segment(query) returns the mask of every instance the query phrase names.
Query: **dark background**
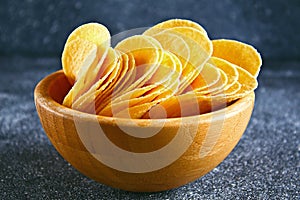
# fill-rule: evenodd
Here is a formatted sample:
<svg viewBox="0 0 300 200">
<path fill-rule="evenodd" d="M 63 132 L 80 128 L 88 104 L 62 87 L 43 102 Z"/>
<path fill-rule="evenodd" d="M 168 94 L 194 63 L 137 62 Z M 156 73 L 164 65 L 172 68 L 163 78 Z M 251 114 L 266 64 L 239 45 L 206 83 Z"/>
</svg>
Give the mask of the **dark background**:
<svg viewBox="0 0 300 200">
<path fill-rule="evenodd" d="M 265 58 L 276 59 L 298 59 L 300 56 L 300 29 L 299 20 L 300 2 L 297 0 L 275 0 L 271 1 L 267 0 L 228 0 L 220 1 L 216 0 L 208 1 L 187 0 L 181 1 L 175 0 L 158 1 L 146 0 L 142 1 L 136 0 L 127 1 L 119 0 L 101 0 L 71 1 L 47 0 L 41 1 L 35 0 L 13 1 L 2 1 L 0 8 L 0 54 L 5 56 L 16 54 L 36 57 L 37 56 L 60 56 L 65 41 L 69 33 L 76 27 L 84 23 L 94 21 L 100 22 L 108 27 L 112 35 L 128 29 L 151 26 L 161 21 L 171 18 L 187 18 L 196 21 L 205 27 L 211 38 L 232 38 L 252 44 L 257 47 Z"/>
<path fill-rule="evenodd" d="M 56 0 L 30 0 L 18 1 L 0 0 L 0 199 L 50 198 L 63 199 L 211 199 L 275 199 L 299 199 L 300 135 L 300 109 L 299 105 L 300 93 L 300 22 L 300 0 L 214 0 L 210 1 L 198 0 L 146 0 L 142 1 L 134 0 L 129 1 L 113 0 L 60 1 Z M 164 192 L 139 194 L 117 190 L 95 182 L 80 174 L 59 155 L 49 141 L 40 124 L 33 101 L 33 90 L 38 81 L 47 75 L 61 68 L 60 57 L 66 38 L 74 28 L 84 23 L 94 21 L 102 23 L 108 27 L 112 35 L 128 29 L 151 26 L 168 18 L 188 18 L 203 25 L 211 38 L 229 38 L 239 40 L 253 45 L 261 52 L 264 62 L 259 77 L 259 87 L 256 91 L 256 103 L 250 123 L 240 142 L 229 156 L 213 171 L 194 182 L 177 189 Z"/>
</svg>

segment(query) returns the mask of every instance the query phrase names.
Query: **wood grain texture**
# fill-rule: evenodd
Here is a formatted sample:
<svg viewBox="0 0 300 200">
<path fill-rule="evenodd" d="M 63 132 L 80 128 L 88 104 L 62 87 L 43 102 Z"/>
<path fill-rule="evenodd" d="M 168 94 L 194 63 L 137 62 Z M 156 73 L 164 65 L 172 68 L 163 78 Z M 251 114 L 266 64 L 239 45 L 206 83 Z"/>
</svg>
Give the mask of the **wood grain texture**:
<svg viewBox="0 0 300 200">
<path fill-rule="evenodd" d="M 58 71 L 44 78 L 36 87 L 34 92 L 36 108 L 42 125 L 52 144 L 62 156 L 78 170 L 85 175 L 101 183 L 117 188 L 130 191 L 149 192 L 166 190 L 178 187 L 195 180 L 204 175 L 210 171 L 223 161 L 236 145 L 246 128 L 252 113 L 255 97 L 253 93 L 239 100 L 225 109 L 201 115 L 182 118 L 164 119 L 141 119 L 133 120 L 135 124 L 128 123 L 129 119 L 118 119 L 111 117 L 107 117 L 91 115 L 67 108 L 61 105 L 63 98 L 71 87 L 68 82 L 62 71 Z M 189 142 L 191 143 L 183 154 L 170 164 L 158 170 L 142 173 L 134 173 L 122 171 L 109 167 L 98 160 L 94 155 L 103 153 L 96 150 L 96 147 L 91 154 L 82 140 L 82 136 L 78 132 L 78 128 L 76 123 L 80 123 L 87 136 L 93 131 L 91 127 L 99 124 L 104 131 L 108 139 L 119 148 L 127 151 L 139 153 L 145 153 L 158 150 L 173 141 L 181 127 L 184 132 L 184 137 L 182 143 Z M 156 135 L 146 138 L 136 138 L 124 132 L 119 126 L 139 131 L 141 128 L 149 130 L 157 128 L 158 125 L 163 127 Z M 170 151 L 168 155 L 172 156 L 174 153 Z M 91 140 L 98 139 L 91 136 Z M 143 135 L 143 130 L 139 132 Z M 165 159 L 161 157 L 157 159 Z M 136 163 L 137 166 L 141 163 Z M 75 117 L 77 121 L 75 124 Z"/>
</svg>

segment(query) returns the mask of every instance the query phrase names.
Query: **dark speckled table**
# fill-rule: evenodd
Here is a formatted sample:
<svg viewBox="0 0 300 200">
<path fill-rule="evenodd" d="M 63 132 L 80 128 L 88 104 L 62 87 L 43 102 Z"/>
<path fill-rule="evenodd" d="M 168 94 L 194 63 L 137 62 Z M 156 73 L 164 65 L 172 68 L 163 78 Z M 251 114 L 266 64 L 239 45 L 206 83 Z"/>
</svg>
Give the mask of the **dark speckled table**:
<svg viewBox="0 0 300 200">
<path fill-rule="evenodd" d="M 0 199 L 40 199 L 44 198 L 55 199 L 185 199 L 294 199 L 300 199 L 299 173 L 300 161 L 299 157 L 300 151 L 300 145 L 299 141 L 300 135 L 300 62 L 265 62 L 264 67 L 259 77 L 259 87 L 256 91 L 256 98 L 255 108 L 249 125 L 241 140 L 231 154 L 216 168 L 208 174 L 194 182 L 173 190 L 156 193 L 132 193 L 111 188 L 88 179 L 73 168 L 60 156 L 51 144 L 43 131 L 36 113 L 33 98 L 33 91 L 37 82 L 45 76 L 60 68 L 59 58 L 30 58 L 18 57 L 0 58 L 0 65 L 1 69 L 0 78 Z M 272 65 L 272 71 L 267 68 Z"/>
</svg>

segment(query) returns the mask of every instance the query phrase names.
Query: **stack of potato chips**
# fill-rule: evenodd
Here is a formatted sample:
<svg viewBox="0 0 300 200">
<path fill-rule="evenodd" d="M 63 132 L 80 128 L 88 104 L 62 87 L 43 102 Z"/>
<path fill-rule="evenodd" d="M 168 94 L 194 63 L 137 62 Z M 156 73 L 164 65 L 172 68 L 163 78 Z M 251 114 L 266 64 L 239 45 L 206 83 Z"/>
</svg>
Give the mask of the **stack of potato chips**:
<svg viewBox="0 0 300 200">
<path fill-rule="evenodd" d="M 90 23 L 80 26 L 71 33 L 66 42 L 62 56 L 62 64 L 65 75 L 73 86 L 63 101 L 63 105 L 81 111 L 99 115 L 127 118 L 167 118 L 188 116 L 201 114 L 220 109 L 253 92 L 257 86 L 257 77 L 262 61 L 259 53 L 252 46 L 237 41 L 224 39 L 216 40 L 210 40 L 204 28 L 195 22 L 182 19 L 172 19 L 158 24 L 148 29 L 141 35 L 135 35 L 122 40 L 112 49 L 111 44 L 111 36 L 106 27 L 97 23 Z"/>
</svg>

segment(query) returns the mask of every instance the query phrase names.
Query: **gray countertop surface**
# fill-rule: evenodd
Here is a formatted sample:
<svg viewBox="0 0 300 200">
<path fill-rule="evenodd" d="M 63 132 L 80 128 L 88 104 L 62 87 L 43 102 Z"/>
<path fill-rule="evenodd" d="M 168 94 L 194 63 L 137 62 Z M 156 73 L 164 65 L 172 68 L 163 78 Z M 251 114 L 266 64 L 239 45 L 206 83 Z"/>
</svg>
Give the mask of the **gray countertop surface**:
<svg viewBox="0 0 300 200">
<path fill-rule="evenodd" d="M 35 86 L 43 77 L 61 68 L 59 58 L 52 58 L 0 57 L 1 72 L 0 77 L 0 199 L 24 199 L 29 198 L 39 199 L 43 198 L 50 199 L 258 199 L 300 199 L 299 173 L 300 163 L 299 155 L 300 151 L 300 89 L 300 62 L 266 62 L 259 76 L 259 87 L 256 91 L 256 99 L 254 111 L 247 129 L 238 144 L 228 157 L 217 167 L 205 176 L 191 183 L 176 189 L 163 192 L 151 193 L 133 193 L 111 188 L 91 180 L 80 173 L 64 160 L 50 143 L 42 128 L 37 115 L 33 99 L 33 91 Z M 272 65 L 272 71 L 268 69 L 268 65 Z"/>
</svg>

